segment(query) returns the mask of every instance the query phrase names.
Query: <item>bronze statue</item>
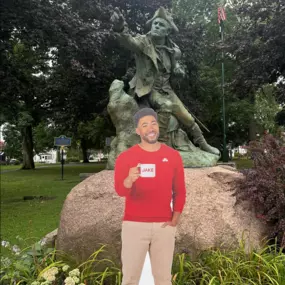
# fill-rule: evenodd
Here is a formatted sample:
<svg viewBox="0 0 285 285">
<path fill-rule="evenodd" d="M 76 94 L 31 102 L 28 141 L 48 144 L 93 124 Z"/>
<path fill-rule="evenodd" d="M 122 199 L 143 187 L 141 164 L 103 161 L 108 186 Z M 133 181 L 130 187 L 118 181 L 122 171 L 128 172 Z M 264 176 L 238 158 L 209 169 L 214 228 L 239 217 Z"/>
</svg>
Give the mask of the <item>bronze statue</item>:
<svg viewBox="0 0 285 285">
<path fill-rule="evenodd" d="M 174 32 L 177 33 L 178 29 L 169 13 L 163 8 L 159 8 L 151 19 L 147 23 L 151 30 L 145 35 L 139 35 L 133 38 L 128 32 L 128 27 L 122 14 L 117 7 L 111 18 L 113 24 L 113 28 L 116 33 L 118 39 L 123 46 L 135 53 L 136 67 L 136 73 L 133 79 L 129 83 L 132 94 L 138 96 L 138 102 L 145 106 L 147 105 L 153 108 L 157 111 L 159 117 L 160 133 L 160 141 L 168 142 L 168 129 L 172 113 L 177 118 L 179 122 L 188 127 L 195 143 L 199 145 L 200 149 L 219 156 L 219 150 L 209 145 L 206 141 L 199 126 L 172 89 L 170 83 L 170 77 L 174 74 L 179 74 L 183 75 L 184 72 L 178 62 L 181 57 L 181 52 L 179 48 L 170 38 L 170 34 Z"/>
</svg>

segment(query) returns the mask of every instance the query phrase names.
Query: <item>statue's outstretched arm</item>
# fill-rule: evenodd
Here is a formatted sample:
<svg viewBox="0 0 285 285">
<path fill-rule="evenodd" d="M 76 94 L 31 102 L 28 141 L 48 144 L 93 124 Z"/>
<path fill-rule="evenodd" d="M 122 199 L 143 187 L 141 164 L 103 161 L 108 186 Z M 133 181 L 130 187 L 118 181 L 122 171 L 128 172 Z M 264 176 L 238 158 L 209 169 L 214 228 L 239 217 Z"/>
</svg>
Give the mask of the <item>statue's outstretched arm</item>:
<svg viewBox="0 0 285 285">
<path fill-rule="evenodd" d="M 142 41 L 139 40 L 139 37 L 135 37 L 131 36 L 128 30 L 128 27 L 124 17 L 119 9 L 120 8 L 115 8 L 114 12 L 110 19 L 113 24 L 113 30 L 115 34 L 121 45 L 130 50 L 137 53 L 142 51 Z"/>
</svg>

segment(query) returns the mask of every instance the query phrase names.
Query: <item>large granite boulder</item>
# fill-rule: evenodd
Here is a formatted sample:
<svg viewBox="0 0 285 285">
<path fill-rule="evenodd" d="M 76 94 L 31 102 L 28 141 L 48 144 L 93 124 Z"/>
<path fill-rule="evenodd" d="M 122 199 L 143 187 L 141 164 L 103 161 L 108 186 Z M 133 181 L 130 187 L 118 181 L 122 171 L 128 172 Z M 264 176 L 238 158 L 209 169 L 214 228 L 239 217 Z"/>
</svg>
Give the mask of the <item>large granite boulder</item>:
<svg viewBox="0 0 285 285">
<path fill-rule="evenodd" d="M 187 199 L 181 221 L 177 228 L 176 241 L 176 252 L 188 252 L 194 255 L 205 249 L 212 247 L 236 247 L 244 235 L 246 239 L 246 246 L 259 247 L 266 232 L 265 226 L 256 218 L 254 213 L 244 209 L 243 205 L 235 205 L 236 200 L 233 194 L 232 185 L 243 176 L 233 168 L 218 166 L 208 168 L 190 169 L 185 169 L 185 176 L 187 188 Z M 121 239 L 121 223 L 124 207 L 124 198 L 118 197 L 114 189 L 113 180 L 114 170 L 104 170 L 89 177 L 73 188 L 67 197 L 62 210 L 57 239 L 57 247 L 70 254 L 79 261 L 85 260 L 103 244 L 108 244 L 108 251 L 105 256 L 120 264 Z"/>
</svg>

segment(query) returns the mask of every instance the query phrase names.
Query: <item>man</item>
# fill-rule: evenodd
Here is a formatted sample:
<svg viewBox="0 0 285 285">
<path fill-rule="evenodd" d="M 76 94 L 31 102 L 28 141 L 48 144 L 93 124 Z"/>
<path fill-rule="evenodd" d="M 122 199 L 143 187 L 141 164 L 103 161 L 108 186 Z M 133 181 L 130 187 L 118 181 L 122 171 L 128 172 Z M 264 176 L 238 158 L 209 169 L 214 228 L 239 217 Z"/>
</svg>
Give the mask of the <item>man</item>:
<svg viewBox="0 0 285 285">
<path fill-rule="evenodd" d="M 155 109 L 158 113 L 158 119 L 160 127 L 160 141 L 168 142 L 168 127 L 172 113 L 178 120 L 178 121 L 188 127 L 194 140 L 202 150 L 218 155 L 220 154 L 219 150 L 209 145 L 203 136 L 202 132 L 192 116 L 188 111 L 172 89 L 170 83 L 170 78 L 172 74 L 182 74 L 184 73 L 177 61 L 181 58 L 181 52 L 179 48 L 169 37 L 172 32 L 178 32 L 178 29 L 174 23 L 170 14 L 163 8 L 158 9 L 152 19 L 147 22 L 147 25 L 151 25 L 151 29 L 149 33 L 145 35 L 139 35 L 133 38 L 128 32 L 127 25 L 124 18 L 119 9 L 116 9 L 111 18 L 113 24 L 113 28 L 121 44 L 130 50 L 134 52 L 136 63 L 136 74 L 129 84 L 132 93 L 137 96 L 138 101 Z"/>
<path fill-rule="evenodd" d="M 138 285 L 147 252 L 149 252 L 152 269 L 155 285 L 171 285 L 171 272 L 175 242 L 176 225 L 178 224 L 180 216 L 184 207 L 186 192 L 184 178 L 184 170 L 182 161 L 179 152 L 162 143 L 158 142 L 159 132 L 159 126 L 157 120 L 157 115 L 153 109 L 149 108 L 142 108 L 134 116 L 134 120 L 136 127 L 136 133 L 141 137 L 141 142 L 122 153 L 118 156 L 115 166 L 115 189 L 119 196 L 126 197 L 125 204 L 125 211 L 122 226 L 122 251 L 121 256 L 122 262 L 123 280 L 122 285 Z M 173 204 L 173 211 L 171 208 L 171 200 Z"/>
</svg>

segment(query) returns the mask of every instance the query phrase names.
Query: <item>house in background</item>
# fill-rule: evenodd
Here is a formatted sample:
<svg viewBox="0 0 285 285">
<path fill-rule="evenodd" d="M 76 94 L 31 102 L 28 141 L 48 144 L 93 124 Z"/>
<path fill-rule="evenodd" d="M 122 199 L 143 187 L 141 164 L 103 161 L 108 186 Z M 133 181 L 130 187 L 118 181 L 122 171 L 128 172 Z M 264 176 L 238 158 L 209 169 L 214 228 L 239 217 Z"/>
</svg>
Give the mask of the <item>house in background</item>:
<svg viewBox="0 0 285 285">
<path fill-rule="evenodd" d="M 44 153 L 40 153 L 35 155 L 33 159 L 34 159 L 34 162 L 44 163 L 48 163 L 48 164 L 52 163 L 56 163 L 57 161 L 57 157 L 58 153 L 57 150 L 54 150 L 52 149 Z"/>
<path fill-rule="evenodd" d="M 0 164 L 6 164 L 6 154 L 4 152 L 5 142 L 3 136 L 3 130 L 6 124 L 7 123 L 0 125 Z"/>
<path fill-rule="evenodd" d="M 248 150 L 246 145 L 242 145 L 232 149 L 231 152 L 232 150 L 232 157 L 239 156 L 239 155 L 244 156 L 248 153 Z"/>
</svg>

